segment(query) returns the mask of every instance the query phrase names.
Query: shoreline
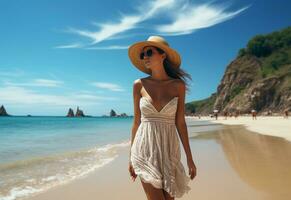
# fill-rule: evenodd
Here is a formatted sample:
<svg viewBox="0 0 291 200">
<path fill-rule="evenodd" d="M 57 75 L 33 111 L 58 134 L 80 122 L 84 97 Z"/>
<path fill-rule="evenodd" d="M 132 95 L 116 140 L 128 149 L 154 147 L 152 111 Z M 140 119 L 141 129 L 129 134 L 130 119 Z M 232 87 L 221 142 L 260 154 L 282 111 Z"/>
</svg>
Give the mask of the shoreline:
<svg viewBox="0 0 291 200">
<path fill-rule="evenodd" d="M 259 133 L 265 135 L 280 137 L 285 139 L 291 142 L 291 118 L 286 119 L 281 116 L 257 116 L 257 120 L 253 120 L 251 116 L 240 116 L 236 119 L 233 117 L 229 117 L 225 120 L 224 116 L 219 116 L 217 121 L 213 118 L 207 117 L 201 117 L 201 119 L 198 119 L 198 117 L 193 117 L 187 116 L 186 119 L 191 119 L 197 121 L 209 121 L 210 123 L 224 125 L 243 125 L 247 130 Z"/>
</svg>

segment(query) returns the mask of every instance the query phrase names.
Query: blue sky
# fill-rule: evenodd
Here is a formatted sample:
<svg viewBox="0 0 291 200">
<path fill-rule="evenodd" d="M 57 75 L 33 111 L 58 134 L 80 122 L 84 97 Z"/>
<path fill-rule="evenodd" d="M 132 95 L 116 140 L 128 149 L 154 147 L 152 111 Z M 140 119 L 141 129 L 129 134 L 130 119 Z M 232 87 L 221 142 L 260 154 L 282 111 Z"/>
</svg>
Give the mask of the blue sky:
<svg viewBox="0 0 291 200">
<path fill-rule="evenodd" d="M 4 104 L 8 112 L 13 115 L 65 115 L 69 107 L 75 109 L 78 105 L 86 114 L 93 115 L 109 114 L 110 109 L 114 109 L 118 113 L 133 114 L 132 84 L 135 79 L 148 76 L 134 68 L 127 57 L 127 47 L 135 42 L 145 40 L 151 35 L 161 35 L 182 55 L 182 68 L 192 76 L 191 91 L 186 97 L 186 102 L 205 98 L 215 91 L 222 77 L 226 67 L 236 56 L 239 49 L 245 46 L 248 40 L 258 34 L 264 34 L 284 28 L 291 25 L 291 2 L 287 0 L 236 0 L 222 1 L 154 0 L 150 1 L 138 0 L 124 1 L 110 0 L 103 1 L 91 0 L 0 0 L 0 105 Z"/>
</svg>

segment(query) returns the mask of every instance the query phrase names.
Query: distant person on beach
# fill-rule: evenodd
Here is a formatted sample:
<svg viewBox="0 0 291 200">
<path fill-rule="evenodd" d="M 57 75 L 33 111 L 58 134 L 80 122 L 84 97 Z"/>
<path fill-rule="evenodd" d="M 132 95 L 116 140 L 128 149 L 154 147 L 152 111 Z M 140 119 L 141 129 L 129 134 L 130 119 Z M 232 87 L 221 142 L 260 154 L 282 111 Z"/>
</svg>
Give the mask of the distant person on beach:
<svg viewBox="0 0 291 200">
<path fill-rule="evenodd" d="M 258 119 L 256 118 L 257 114 L 257 111 L 253 109 L 251 112 L 252 114 L 252 119 L 254 120 Z"/>
<path fill-rule="evenodd" d="M 216 113 L 218 112 L 214 113 L 215 119 L 218 120 L 218 113 Z"/>
<path fill-rule="evenodd" d="M 235 111 L 235 116 L 234 114 L 235 119 L 237 119 L 239 115 L 239 111 Z"/>
<path fill-rule="evenodd" d="M 196 175 L 196 168 L 192 157 L 185 118 L 185 92 L 187 88 L 185 78 L 191 79 L 190 75 L 180 68 L 181 61 L 180 56 L 176 50 L 172 49 L 164 38 L 157 36 L 151 36 L 145 41 L 137 42 L 129 47 L 128 54 L 132 63 L 136 68 L 149 75 L 148 76 L 134 81 L 133 89 L 134 111 L 134 117 L 132 129 L 130 153 L 129 158 L 129 166 L 128 170 L 134 182 L 138 175 L 142 185 L 148 199 L 160 199 L 173 200 L 181 197 L 191 189 L 188 185 L 190 180 L 193 180 Z M 180 144 L 179 137 L 183 145 L 186 154 L 189 178 L 180 159 Z"/>
<path fill-rule="evenodd" d="M 226 111 L 224 111 L 224 119 L 227 120 L 228 112 Z"/>
<path fill-rule="evenodd" d="M 216 108 L 213 112 L 213 116 L 214 116 L 217 121 L 218 119 L 218 110 Z"/>
<path fill-rule="evenodd" d="M 284 112 L 284 118 L 288 119 L 289 114 L 287 108 Z"/>
</svg>

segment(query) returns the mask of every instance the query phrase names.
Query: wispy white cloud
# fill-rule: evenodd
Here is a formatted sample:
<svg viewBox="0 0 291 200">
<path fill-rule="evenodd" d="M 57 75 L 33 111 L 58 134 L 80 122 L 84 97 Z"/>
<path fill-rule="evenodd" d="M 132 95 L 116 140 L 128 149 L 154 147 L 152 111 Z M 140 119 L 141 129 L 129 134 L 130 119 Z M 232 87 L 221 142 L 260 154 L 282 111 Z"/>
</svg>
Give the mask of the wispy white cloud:
<svg viewBox="0 0 291 200">
<path fill-rule="evenodd" d="M 113 91 L 124 91 L 124 89 L 122 89 L 119 85 L 111 83 L 103 82 L 94 82 L 90 84 L 98 88 L 105 89 Z"/>
<path fill-rule="evenodd" d="M 120 22 L 116 23 L 114 23 L 108 24 L 110 23 L 104 24 L 100 24 L 100 31 L 93 33 L 93 40 L 91 44 L 95 44 L 105 40 L 119 33 L 132 29 L 137 23 L 141 21 L 141 16 L 125 16 L 121 18 Z"/>
<path fill-rule="evenodd" d="M 83 47 L 83 45 L 79 43 L 73 43 L 75 44 L 62 45 L 54 47 L 57 48 L 64 49 L 75 48 L 79 48 Z"/>
<path fill-rule="evenodd" d="M 63 81 L 54 80 L 44 79 L 35 79 L 34 82 L 35 86 L 51 87 L 58 87 L 62 85 L 63 83 Z"/>
<path fill-rule="evenodd" d="M 166 35 L 181 35 L 190 34 L 199 29 L 210 27 L 231 19 L 240 14 L 251 6 L 244 7 L 235 11 L 226 11 L 231 5 L 226 3 L 214 4 L 212 0 L 210 3 L 196 4 L 192 4 L 187 0 L 153 0 L 145 2 L 141 1 L 136 3 L 135 12 L 134 14 L 121 14 L 120 20 L 112 22 L 106 23 L 92 22 L 93 25 L 98 27 L 98 30 L 89 30 L 74 28 L 67 29 L 66 32 L 73 33 L 89 40 L 90 42 L 86 44 L 76 43 L 65 45 L 61 45 L 55 48 L 79 48 L 99 50 L 106 50 L 127 49 L 127 46 L 115 45 L 99 47 L 98 44 L 103 41 L 118 39 L 122 39 L 128 36 L 125 34 L 134 29 L 140 28 L 142 23 L 159 15 L 171 22 L 168 24 L 152 24 L 142 28 L 147 29 L 153 34 Z M 145 29 L 142 33 L 133 33 L 136 34 L 146 34 Z"/>
<path fill-rule="evenodd" d="M 59 106 L 72 106 L 81 105 L 79 106 L 86 105 L 96 105 L 101 103 L 105 100 L 118 100 L 114 97 L 107 97 L 95 95 L 92 93 L 75 93 L 59 95 L 46 94 L 23 87 L 15 86 L 7 86 L 3 87 L 0 87 L 0 94 L 1 104 L 10 105 L 33 105 L 38 106 L 36 105 Z"/>
<path fill-rule="evenodd" d="M 173 21 L 171 24 L 163 25 L 156 26 L 156 30 L 160 32 L 160 34 L 167 35 L 177 35 L 190 34 L 194 31 L 198 29 L 210 27 L 219 23 L 221 23 L 234 17 L 242 12 L 249 7 L 244 7 L 236 11 L 230 12 L 225 11 L 229 7 L 224 4 L 219 5 L 205 4 L 201 5 L 189 5 L 184 7 L 178 12 L 173 13 Z"/>
<path fill-rule="evenodd" d="M 87 38 L 91 40 L 90 45 L 94 45 L 103 41 L 111 39 L 115 37 L 119 34 L 132 29 L 136 27 L 140 23 L 156 15 L 159 12 L 157 11 L 171 7 L 179 1 L 169 0 L 155 0 L 147 2 L 141 2 L 142 6 L 137 7 L 136 9 L 139 13 L 132 15 L 122 15 L 119 21 L 117 22 L 103 23 L 99 23 L 93 22 L 93 25 L 100 27 L 98 31 L 92 31 L 73 28 L 68 28 L 67 32 L 73 33 Z M 79 48 L 80 46 L 72 44 L 73 45 L 60 45 L 63 46 L 73 48 Z M 106 48 L 109 49 L 117 49 L 115 48 Z M 118 37 L 121 38 L 121 36 Z"/>
<path fill-rule="evenodd" d="M 29 82 L 21 82 L 23 83 L 15 82 L 5 81 L 4 84 L 6 86 L 23 86 L 40 87 L 61 87 L 63 85 L 63 81 L 54 80 L 46 79 L 35 79 Z"/>
<path fill-rule="evenodd" d="M 149 3 L 144 3 L 144 1 L 142 1 L 136 9 L 138 10 L 142 19 L 145 20 L 149 19 L 152 17 L 157 15 L 158 14 L 163 14 L 163 12 L 171 10 L 179 5 L 185 1 L 183 0 L 156 0 L 152 1 L 147 2 Z"/>
<path fill-rule="evenodd" d="M 6 70 L 0 71 L 0 77 L 19 77 L 24 75 L 24 72 L 23 71 L 19 69 L 14 69 L 16 70 L 10 70 L 4 71 Z"/>
<path fill-rule="evenodd" d="M 72 99 L 68 98 L 66 98 L 63 96 L 52 95 L 40 94 L 32 90 L 25 88 L 17 86 L 6 86 L 8 87 L 4 87 L 0 88 L 0 96 L 1 102 L 8 104 L 22 104 L 20 105 L 27 104 L 37 104 L 35 105 L 41 104 L 62 105 L 75 105 L 76 101 Z"/>
<path fill-rule="evenodd" d="M 90 42 L 86 44 L 80 44 L 76 45 L 76 43 L 65 45 L 61 45 L 54 48 L 81 48 L 84 46 L 91 46 L 106 40 L 109 40 L 118 34 L 131 29 L 134 28 L 137 23 L 141 20 L 140 16 L 123 16 L 119 22 L 111 23 L 102 23 L 104 24 L 93 23 L 94 26 L 98 26 L 100 30 L 96 31 L 93 31 L 85 30 L 74 28 L 69 28 L 66 32 L 72 33 L 86 38 L 90 40 Z"/>
<path fill-rule="evenodd" d="M 90 47 L 84 49 L 99 50 L 113 50 L 124 49 L 128 49 L 129 46 L 114 45 L 110 46 L 104 46 Z"/>
</svg>

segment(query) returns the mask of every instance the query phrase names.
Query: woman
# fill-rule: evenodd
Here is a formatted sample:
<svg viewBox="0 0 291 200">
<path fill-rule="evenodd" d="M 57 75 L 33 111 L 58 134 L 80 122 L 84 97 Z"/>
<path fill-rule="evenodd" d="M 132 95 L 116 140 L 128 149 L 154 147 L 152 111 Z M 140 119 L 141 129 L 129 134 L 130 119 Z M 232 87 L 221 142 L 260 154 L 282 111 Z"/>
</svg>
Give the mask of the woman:
<svg viewBox="0 0 291 200">
<path fill-rule="evenodd" d="M 188 136 L 184 113 L 185 94 L 186 88 L 184 79 L 187 77 L 191 79 L 190 75 L 179 68 L 181 63 L 180 56 L 174 49 L 170 48 L 164 38 L 157 36 L 150 36 L 148 40 L 133 44 L 129 49 L 129 57 L 134 66 L 151 76 L 136 80 L 133 87 L 134 107 L 134 121 L 132 130 L 129 169 L 129 173 L 133 180 L 139 175 L 142 184 L 145 192 L 148 199 L 152 200 L 161 199 L 172 200 L 176 197 L 180 197 L 191 189 L 187 183 L 196 176 L 196 167 L 193 161 Z M 190 178 L 186 175 L 185 170 L 180 160 L 180 148 L 179 139 L 176 132 L 176 127 L 186 154 Z"/>
</svg>

